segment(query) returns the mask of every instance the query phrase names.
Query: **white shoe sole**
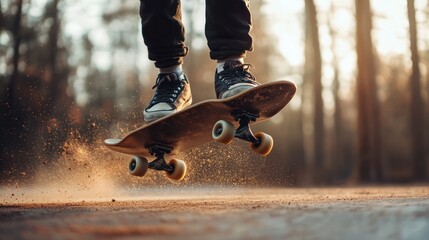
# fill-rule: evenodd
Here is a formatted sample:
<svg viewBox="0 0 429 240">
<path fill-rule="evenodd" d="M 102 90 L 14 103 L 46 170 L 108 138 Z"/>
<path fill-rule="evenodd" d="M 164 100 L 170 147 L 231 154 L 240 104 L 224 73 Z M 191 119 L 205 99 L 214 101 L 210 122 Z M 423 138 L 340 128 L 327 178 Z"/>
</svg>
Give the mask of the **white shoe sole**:
<svg viewBox="0 0 429 240">
<path fill-rule="evenodd" d="M 187 102 L 183 104 L 183 106 L 179 109 L 165 110 L 149 111 L 144 110 L 144 121 L 147 123 L 149 123 L 164 117 L 175 113 L 189 106 L 192 102 L 192 98 L 190 98 Z"/>
<path fill-rule="evenodd" d="M 230 87 L 230 89 L 229 89 L 222 94 L 219 99 L 223 99 L 231 97 L 236 95 L 240 93 L 255 87 L 256 86 L 252 84 L 248 84 L 244 83 L 245 84 L 237 84 Z"/>
</svg>

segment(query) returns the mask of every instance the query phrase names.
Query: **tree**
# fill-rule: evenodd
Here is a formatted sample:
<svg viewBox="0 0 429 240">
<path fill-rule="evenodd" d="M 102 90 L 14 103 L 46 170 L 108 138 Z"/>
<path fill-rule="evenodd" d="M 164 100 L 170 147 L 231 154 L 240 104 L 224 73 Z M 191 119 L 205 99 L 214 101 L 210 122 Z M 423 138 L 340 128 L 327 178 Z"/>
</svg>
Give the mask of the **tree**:
<svg viewBox="0 0 429 240">
<path fill-rule="evenodd" d="M 414 165 L 414 175 L 419 180 L 423 180 L 426 176 L 425 140 L 424 131 L 425 127 L 424 110 L 424 104 L 421 93 L 421 77 L 419 65 L 419 58 L 417 38 L 417 28 L 416 24 L 414 0 L 407 0 L 407 5 L 409 25 L 410 42 L 410 46 L 412 65 L 412 72 L 410 78 L 410 85 L 411 95 L 410 112 L 411 116 L 410 120 L 410 124 L 412 140 L 413 157 Z"/>
<path fill-rule="evenodd" d="M 425 62 L 426 70 L 425 85 L 426 85 L 425 89 L 426 99 L 426 103 L 429 104 L 429 42 L 428 38 L 425 42 L 425 46 L 426 50 L 423 57 Z M 425 141 L 426 147 L 425 145 L 426 153 L 426 157 L 429 158 L 429 124 L 426 123 L 426 132 L 425 130 L 426 136 L 426 143 Z M 425 13 L 426 27 L 429 27 L 429 0 L 428 0 L 426 6 Z M 427 121 L 429 121 L 429 110 L 427 106 L 426 108 L 425 121 Z"/>
<path fill-rule="evenodd" d="M 14 91 L 15 85 L 18 79 L 19 69 L 18 70 L 20 54 L 19 50 L 21 43 L 21 27 L 22 11 L 22 7 L 23 3 L 22 0 L 16 0 L 16 9 L 14 21 L 13 20 L 12 35 L 14 40 L 13 45 L 12 73 L 10 77 L 6 91 L 6 95 L 7 97 L 6 101 L 10 109 L 13 107 Z"/>
<path fill-rule="evenodd" d="M 377 94 L 377 87 L 375 79 L 376 75 L 375 63 L 371 33 L 372 27 L 372 15 L 370 7 L 370 0 L 355 0 L 356 14 L 356 46 L 358 71 L 357 78 L 358 131 L 358 150 L 359 156 L 357 165 L 355 169 L 355 174 L 356 180 L 366 182 L 373 182 L 381 179 L 381 150 L 380 125 L 379 106 Z"/>
<path fill-rule="evenodd" d="M 0 30 L 1 32 L 4 28 L 5 22 L 4 24 L 5 20 L 4 18 L 3 11 L 1 1 L 0 2 Z"/>
<path fill-rule="evenodd" d="M 330 10 L 327 23 L 329 32 L 329 34 L 332 38 L 331 43 L 331 49 L 333 57 L 332 62 L 332 67 L 334 71 L 332 90 L 334 101 L 335 108 L 333 118 L 333 147 L 332 151 L 333 165 L 337 166 L 334 170 L 338 173 L 333 177 L 338 177 L 346 171 L 346 164 L 344 150 L 345 146 L 344 142 L 345 140 L 343 136 L 343 113 L 342 104 L 341 100 L 339 96 L 340 85 L 339 72 L 339 62 L 336 51 L 337 37 L 337 33 L 333 25 L 331 17 L 335 14 L 335 10 L 334 3 L 331 2 Z"/>
<path fill-rule="evenodd" d="M 322 64 L 318 30 L 317 11 L 313 0 L 305 0 L 305 14 L 306 18 L 305 29 L 305 68 L 304 77 L 308 90 L 312 90 L 312 104 L 313 108 L 311 113 L 313 130 L 312 137 L 312 154 L 309 155 L 313 160 L 315 167 L 319 170 L 323 168 L 324 160 L 324 141 L 325 137 L 324 120 L 324 110 L 322 94 L 322 85 L 321 81 L 322 73 Z"/>
<path fill-rule="evenodd" d="M 58 78 L 57 69 L 58 47 L 58 43 L 60 32 L 60 22 L 58 14 L 58 6 L 59 0 L 52 0 L 51 4 L 47 4 L 46 10 L 46 14 L 48 18 L 52 19 L 52 24 L 49 30 L 48 35 L 49 36 L 48 41 L 48 48 L 49 48 L 48 52 L 47 67 L 49 74 L 49 80 L 48 78 L 49 86 L 48 102 L 49 106 L 45 109 L 49 111 L 47 112 L 53 111 L 55 107 L 55 103 L 58 96 L 58 93 L 64 91 L 64 90 L 59 87 L 64 87 L 59 84 L 61 82 Z"/>
</svg>

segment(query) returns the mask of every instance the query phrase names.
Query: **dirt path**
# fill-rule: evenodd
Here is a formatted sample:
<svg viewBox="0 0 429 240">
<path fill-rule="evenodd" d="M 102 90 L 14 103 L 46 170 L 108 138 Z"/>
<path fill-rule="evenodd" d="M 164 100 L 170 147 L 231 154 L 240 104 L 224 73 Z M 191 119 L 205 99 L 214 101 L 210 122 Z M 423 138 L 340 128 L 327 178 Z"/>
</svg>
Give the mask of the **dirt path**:
<svg viewBox="0 0 429 240">
<path fill-rule="evenodd" d="M 87 201 L 56 203 L 14 203 L 2 193 L 0 213 L 0 239 L 103 239 L 107 238 L 136 239 L 196 239 L 372 239 L 428 239 L 429 233 L 429 187 L 381 187 L 302 189 L 219 188 L 197 189 L 168 189 L 152 191 L 145 189 L 143 196 L 135 196 L 139 193 L 130 193 L 114 199 L 98 199 Z"/>
</svg>

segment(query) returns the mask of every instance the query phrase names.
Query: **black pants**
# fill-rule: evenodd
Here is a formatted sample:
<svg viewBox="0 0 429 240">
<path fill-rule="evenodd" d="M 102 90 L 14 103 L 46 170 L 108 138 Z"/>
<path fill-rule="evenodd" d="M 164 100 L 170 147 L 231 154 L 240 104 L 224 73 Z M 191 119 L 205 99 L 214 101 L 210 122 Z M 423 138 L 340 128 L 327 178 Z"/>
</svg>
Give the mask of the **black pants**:
<svg viewBox="0 0 429 240">
<path fill-rule="evenodd" d="M 181 21 L 181 0 L 140 0 L 140 12 L 143 38 L 149 53 L 149 59 L 155 61 L 155 67 L 162 68 L 177 65 L 183 63 L 183 57 L 186 56 L 188 50 L 185 44 L 185 32 L 184 27 Z M 246 52 L 252 50 L 253 46 L 250 34 L 251 26 L 251 16 L 249 8 L 249 0 L 206 0 L 206 19 L 205 32 L 210 50 L 210 57 L 215 60 L 222 60 L 233 57 L 244 57 Z"/>
</svg>

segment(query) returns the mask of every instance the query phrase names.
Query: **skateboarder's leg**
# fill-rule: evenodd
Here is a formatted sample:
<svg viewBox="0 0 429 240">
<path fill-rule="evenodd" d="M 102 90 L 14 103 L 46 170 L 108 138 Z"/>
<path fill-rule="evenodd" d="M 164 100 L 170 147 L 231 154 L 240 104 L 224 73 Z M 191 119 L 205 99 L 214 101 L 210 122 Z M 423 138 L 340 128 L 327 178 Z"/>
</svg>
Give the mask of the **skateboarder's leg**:
<svg viewBox="0 0 429 240">
<path fill-rule="evenodd" d="M 249 65 L 244 63 L 244 59 L 246 55 L 246 51 L 253 51 L 253 41 L 250 34 L 251 26 L 251 15 L 249 7 L 249 0 L 206 0 L 206 23 L 205 32 L 210 50 L 210 57 L 218 62 L 215 77 L 215 82 L 216 94 L 218 98 L 226 98 L 253 87 L 259 85 L 249 70 Z"/>
<path fill-rule="evenodd" d="M 155 66 L 158 68 L 166 68 L 182 64 L 183 58 L 187 53 L 187 48 L 184 42 L 185 34 L 184 27 L 181 21 L 181 6 L 179 0 L 140 0 L 140 13 L 142 28 L 142 33 L 144 41 L 148 49 L 149 55 L 149 59 L 155 61 Z"/>
<path fill-rule="evenodd" d="M 149 59 L 155 61 L 155 66 L 160 69 L 160 73 L 157 78 L 154 88 L 156 88 L 154 96 L 147 107 L 144 112 L 144 117 L 145 121 L 150 122 L 167 115 L 174 113 L 191 104 L 192 98 L 189 83 L 182 71 L 181 65 L 183 61 L 183 57 L 187 55 L 187 48 L 184 42 L 184 28 L 181 19 L 181 11 L 180 0 L 140 0 L 140 12 L 143 38 L 149 53 Z"/>
<path fill-rule="evenodd" d="M 206 19 L 205 32 L 210 50 L 210 58 L 217 60 L 225 60 L 232 57 L 237 58 L 244 58 L 247 51 L 251 51 L 253 48 L 253 42 L 250 34 L 251 26 L 251 14 L 249 9 L 248 0 L 206 0 Z"/>
</svg>

